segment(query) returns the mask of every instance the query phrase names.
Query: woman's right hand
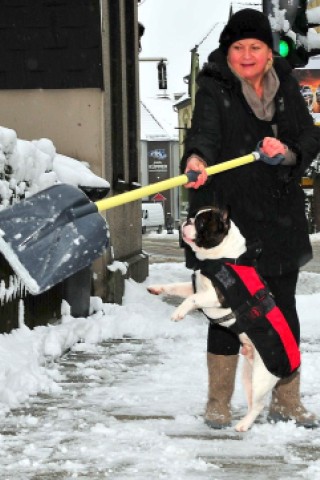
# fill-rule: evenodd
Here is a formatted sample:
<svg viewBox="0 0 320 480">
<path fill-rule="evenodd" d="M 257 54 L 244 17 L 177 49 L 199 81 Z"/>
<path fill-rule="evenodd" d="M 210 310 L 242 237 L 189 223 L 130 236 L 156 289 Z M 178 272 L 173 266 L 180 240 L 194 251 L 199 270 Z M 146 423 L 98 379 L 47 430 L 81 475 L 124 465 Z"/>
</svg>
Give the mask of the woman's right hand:
<svg viewBox="0 0 320 480">
<path fill-rule="evenodd" d="M 185 188 L 192 188 L 197 189 L 201 186 L 206 182 L 208 176 L 206 170 L 205 171 L 206 165 L 206 164 L 200 157 L 191 155 L 187 161 L 187 164 L 185 169 L 185 173 L 186 173 L 190 171 L 200 172 L 196 181 L 185 184 Z"/>
</svg>

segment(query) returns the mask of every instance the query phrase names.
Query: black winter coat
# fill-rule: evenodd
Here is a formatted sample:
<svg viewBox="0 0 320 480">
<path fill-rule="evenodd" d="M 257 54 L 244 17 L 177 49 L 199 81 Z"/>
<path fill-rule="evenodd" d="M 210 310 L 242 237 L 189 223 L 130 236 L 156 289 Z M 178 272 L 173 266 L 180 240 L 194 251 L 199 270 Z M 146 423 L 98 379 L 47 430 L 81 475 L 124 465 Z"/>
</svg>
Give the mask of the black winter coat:
<svg viewBox="0 0 320 480">
<path fill-rule="evenodd" d="M 276 112 L 272 122 L 259 120 L 255 115 L 246 101 L 241 89 L 241 84 L 228 67 L 225 56 L 217 49 L 209 56 L 209 60 L 200 73 L 198 79 L 199 88 L 197 93 L 191 128 L 187 135 L 184 155 L 181 162 L 181 168 L 184 172 L 186 160 L 192 153 L 198 153 L 210 166 L 219 163 L 248 154 L 255 150 L 258 142 L 267 136 L 274 136 L 271 124 L 276 122 L 278 130 L 278 138 L 297 154 L 297 164 L 293 166 L 271 166 L 259 161 L 209 177 L 207 183 L 197 190 L 189 189 L 189 212 L 205 205 L 231 206 L 231 217 L 246 239 L 248 245 L 257 241 L 261 242 L 262 252 L 258 261 L 259 272 L 266 276 L 274 276 L 296 270 L 312 258 L 312 254 L 304 206 L 304 195 L 299 183 L 301 177 L 320 150 L 320 130 L 313 122 L 288 63 L 279 57 L 275 59 L 274 66 L 280 81 L 280 86 L 275 98 Z"/>
</svg>

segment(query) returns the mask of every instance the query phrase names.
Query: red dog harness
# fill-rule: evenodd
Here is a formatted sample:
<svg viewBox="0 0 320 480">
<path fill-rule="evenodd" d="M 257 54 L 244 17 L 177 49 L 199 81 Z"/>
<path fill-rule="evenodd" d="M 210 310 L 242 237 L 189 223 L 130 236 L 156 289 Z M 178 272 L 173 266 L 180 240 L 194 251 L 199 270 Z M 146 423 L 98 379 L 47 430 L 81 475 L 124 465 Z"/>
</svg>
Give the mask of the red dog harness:
<svg viewBox="0 0 320 480">
<path fill-rule="evenodd" d="M 236 321 L 229 329 L 237 334 L 246 333 L 258 351 L 268 370 L 276 376 L 281 378 L 289 376 L 300 366 L 300 352 L 296 341 L 281 310 L 276 305 L 273 297 L 267 285 L 259 275 L 256 269 L 246 261 L 241 263 L 241 259 L 222 259 L 220 260 L 207 260 L 199 262 L 199 266 L 201 273 L 211 280 L 212 284 L 222 293 Z M 212 323 L 222 323 L 226 318 L 216 321 L 209 318 Z"/>
</svg>

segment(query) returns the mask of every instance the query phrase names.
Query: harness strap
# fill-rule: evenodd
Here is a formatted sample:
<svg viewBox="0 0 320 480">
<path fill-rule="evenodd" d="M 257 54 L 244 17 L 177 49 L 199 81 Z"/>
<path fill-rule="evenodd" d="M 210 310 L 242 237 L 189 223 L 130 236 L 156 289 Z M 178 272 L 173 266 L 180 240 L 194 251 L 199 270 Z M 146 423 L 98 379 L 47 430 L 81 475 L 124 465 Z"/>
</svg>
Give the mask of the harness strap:
<svg viewBox="0 0 320 480">
<path fill-rule="evenodd" d="M 228 320 L 235 318 L 237 319 L 237 323 L 233 326 L 231 328 L 238 333 L 241 333 L 248 330 L 255 320 L 259 317 L 265 316 L 275 305 L 270 292 L 267 288 L 263 288 L 257 292 L 252 297 L 252 299 L 247 301 L 234 311 L 228 314 L 218 318 L 213 319 L 208 317 L 211 324 L 220 324 Z"/>
<path fill-rule="evenodd" d="M 255 326 L 254 322 L 259 318 L 265 317 L 275 306 L 275 303 L 272 297 L 270 291 L 266 288 L 264 288 L 255 293 L 250 300 L 248 300 L 237 309 L 233 313 L 237 320 L 237 322 L 231 327 L 235 333 L 239 334 L 246 331 L 250 330 L 251 327 Z"/>
<path fill-rule="evenodd" d="M 230 313 L 224 316 L 218 318 L 212 319 L 214 318 L 207 317 L 210 323 L 213 324 L 220 324 L 228 320 L 235 318 L 235 316 L 233 312 Z"/>
<path fill-rule="evenodd" d="M 196 292 L 196 275 L 194 271 L 191 277 L 192 281 L 192 287 L 195 294 Z"/>
<path fill-rule="evenodd" d="M 272 310 L 275 305 L 272 299 L 268 296 L 272 294 L 270 292 L 267 288 L 263 288 L 256 293 L 256 294 L 252 296 L 251 300 L 248 300 L 233 312 L 229 313 L 218 318 L 209 318 L 210 323 L 215 324 L 219 324 L 231 319 L 236 318 L 238 322 L 234 329 L 235 330 L 240 333 L 248 329 L 248 320 L 252 321 L 259 317 L 265 316 L 265 315 Z"/>
</svg>

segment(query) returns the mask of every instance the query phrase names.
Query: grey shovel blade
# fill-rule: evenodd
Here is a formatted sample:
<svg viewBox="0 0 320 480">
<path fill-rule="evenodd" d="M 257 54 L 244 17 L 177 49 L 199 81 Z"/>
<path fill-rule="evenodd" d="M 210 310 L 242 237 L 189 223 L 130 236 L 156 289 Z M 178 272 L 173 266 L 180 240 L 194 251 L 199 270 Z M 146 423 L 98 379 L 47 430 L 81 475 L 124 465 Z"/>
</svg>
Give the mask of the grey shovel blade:
<svg viewBox="0 0 320 480">
<path fill-rule="evenodd" d="M 108 244 L 108 227 L 106 221 L 98 212 L 96 205 L 81 191 L 77 188 L 66 184 L 59 184 L 42 191 L 0 212 L 0 251 L 15 272 L 21 279 L 30 293 L 35 295 L 43 292 L 78 271 L 88 266 L 103 253 Z"/>
</svg>

